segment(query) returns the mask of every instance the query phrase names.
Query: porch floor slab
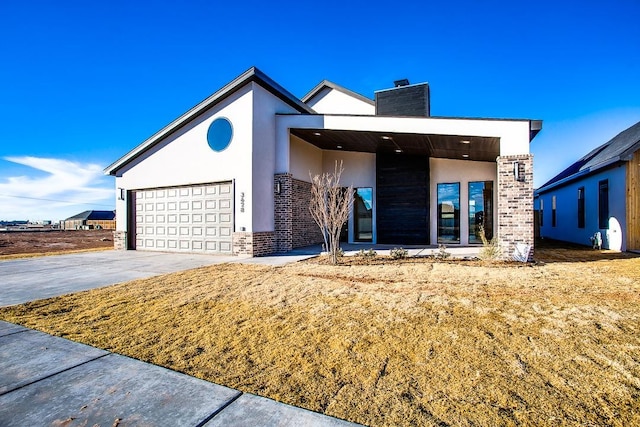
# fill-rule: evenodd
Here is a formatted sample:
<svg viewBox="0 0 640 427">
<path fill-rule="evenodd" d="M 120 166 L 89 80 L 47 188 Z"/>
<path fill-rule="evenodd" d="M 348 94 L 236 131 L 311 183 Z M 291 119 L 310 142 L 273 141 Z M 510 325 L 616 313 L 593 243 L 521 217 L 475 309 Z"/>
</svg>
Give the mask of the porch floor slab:
<svg viewBox="0 0 640 427">
<path fill-rule="evenodd" d="M 398 245 L 363 243 L 342 243 L 341 246 L 346 256 L 351 256 L 355 255 L 361 250 L 367 250 L 372 249 L 376 251 L 378 255 L 388 256 L 393 248 L 402 248 L 407 250 L 409 256 L 429 256 L 437 254 L 440 251 L 438 245 Z M 477 258 L 482 246 L 474 245 L 476 246 L 447 246 L 446 251 L 451 254 L 451 257 L 460 259 L 469 258 Z M 313 245 L 294 249 L 282 255 L 290 256 L 299 255 L 316 256 L 322 254 L 322 245 Z"/>
</svg>

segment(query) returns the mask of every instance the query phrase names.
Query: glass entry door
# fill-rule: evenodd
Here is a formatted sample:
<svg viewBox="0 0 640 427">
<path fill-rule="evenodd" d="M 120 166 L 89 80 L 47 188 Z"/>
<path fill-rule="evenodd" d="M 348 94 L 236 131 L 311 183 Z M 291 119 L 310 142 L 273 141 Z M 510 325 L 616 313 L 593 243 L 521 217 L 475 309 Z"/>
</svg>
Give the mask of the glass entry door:
<svg viewBox="0 0 640 427">
<path fill-rule="evenodd" d="M 460 243 L 460 183 L 439 183 L 437 186 L 437 194 L 438 236 L 438 243 L 448 244 L 453 243 Z"/>
<path fill-rule="evenodd" d="M 469 243 L 482 243 L 481 233 L 484 229 L 484 234 L 487 240 L 491 240 L 493 236 L 493 181 L 482 181 L 478 182 L 469 182 Z"/>
<path fill-rule="evenodd" d="M 372 188 L 357 188 L 355 192 L 354 205 L 354 241 L 371 242 L 373 237 L 372 218 L 373 195 Z"/>
</svg>

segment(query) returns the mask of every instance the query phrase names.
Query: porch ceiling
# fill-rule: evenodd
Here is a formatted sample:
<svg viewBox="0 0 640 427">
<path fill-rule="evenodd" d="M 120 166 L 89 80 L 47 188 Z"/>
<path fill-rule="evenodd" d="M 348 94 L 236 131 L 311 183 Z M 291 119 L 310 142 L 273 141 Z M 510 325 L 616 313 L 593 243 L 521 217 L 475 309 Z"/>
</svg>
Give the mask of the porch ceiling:
<svg viewBox="0 0 640 427">
<path fill-rule="evenodd" d="M 495 162 L 500 152 L 500 139 L 496 137 L 486 137 L 455 135 L 445 135 L 354 131 L 293 128 L 290 133 L 322 149 L 377 153 L 389 153 L 400 152 L 411 155 L 426 155 L 430 157 Z"/>
</svg>

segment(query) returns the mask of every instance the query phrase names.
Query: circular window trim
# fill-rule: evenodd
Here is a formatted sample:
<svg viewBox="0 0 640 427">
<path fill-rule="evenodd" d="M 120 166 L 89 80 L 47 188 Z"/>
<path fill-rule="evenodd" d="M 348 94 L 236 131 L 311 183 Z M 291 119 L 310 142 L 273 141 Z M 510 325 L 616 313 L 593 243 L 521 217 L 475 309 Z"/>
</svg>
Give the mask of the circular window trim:
<svg viewBox="0 0 640 427">
<path fill-rule="evenodd" d="M 224 151 L 229 146 L 233 139 L 234 131 L 231 121 L 225 117 L 219 117 L 211 122 L 207 131 L 207 142 L 209 146 L 213 151 L 218 152 Z"/>
</svg>

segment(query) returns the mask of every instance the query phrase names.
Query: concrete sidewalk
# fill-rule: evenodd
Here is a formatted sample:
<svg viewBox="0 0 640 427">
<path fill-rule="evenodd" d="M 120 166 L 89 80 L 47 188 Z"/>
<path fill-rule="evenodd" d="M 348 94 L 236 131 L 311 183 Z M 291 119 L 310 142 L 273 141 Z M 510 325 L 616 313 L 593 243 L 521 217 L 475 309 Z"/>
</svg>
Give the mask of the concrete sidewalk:
<svg viewBox="0 0 640 427">
<path fill-rule="evenodd" d="M 4 427 L 61 425 L 68 426 L 211 426 L 355 426 L 355 424 L 218 385 L 133 359 L 5 322 L 0 321 L 0 425 Z"/>
</svg>

